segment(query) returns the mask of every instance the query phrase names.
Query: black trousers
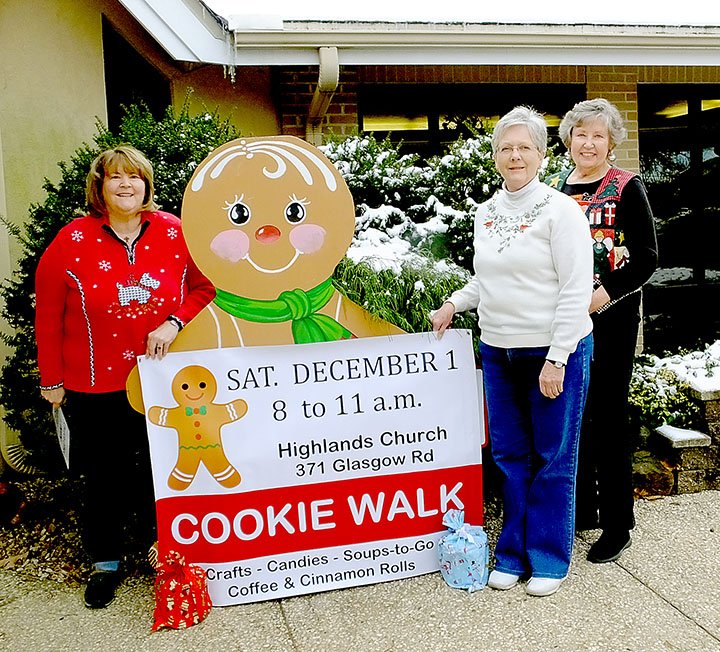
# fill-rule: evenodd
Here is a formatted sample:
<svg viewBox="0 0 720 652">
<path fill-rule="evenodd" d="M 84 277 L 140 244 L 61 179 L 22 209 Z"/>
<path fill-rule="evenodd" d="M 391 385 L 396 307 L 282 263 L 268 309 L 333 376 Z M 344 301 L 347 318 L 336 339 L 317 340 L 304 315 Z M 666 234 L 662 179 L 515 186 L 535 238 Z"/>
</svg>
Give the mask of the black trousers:
<svg viewBox="0 0 720 652">
<path fill-rule="evenodd" d="M 70 431 L 70 468 L 72 475 L 80 477 L 83 495 L 81 516 L 84 547 L 93 562 L 119 560 L 134 548 L 145 553 L 156 537 L 155 505 L 147 434 L 144 416 L 131 408 L 124 391 L 96 394 L 67 391 L 63 409 Z"/>
<path fill-rule="evenodd" d="M 639 313 L 640 293 L 622 300 L 603 313 L 593 315 L 595 348 L 591 369 L 589 390 L 580 440 L 576 498 L 577 524 L 598 522 L 602 530 L 623 529 L 631 530 L 634 526 L 634 501 L 632 477 L 632 460 L 634 441 L 628 426 L 628 396 L 640 319 Z"/>
</svg>

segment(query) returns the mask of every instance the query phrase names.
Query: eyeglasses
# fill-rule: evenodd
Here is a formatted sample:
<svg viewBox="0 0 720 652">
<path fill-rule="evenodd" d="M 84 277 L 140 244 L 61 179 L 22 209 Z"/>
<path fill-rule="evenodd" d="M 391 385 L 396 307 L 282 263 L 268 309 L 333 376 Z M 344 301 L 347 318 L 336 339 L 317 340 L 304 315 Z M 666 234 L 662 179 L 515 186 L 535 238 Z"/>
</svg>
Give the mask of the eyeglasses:
<svg viewBox="0 0 720 652">
<path fill-rule="evenodd" d="M 510 156 L 513 152 L 513 151 L 517 150 L 518 154 L 522 156 L 537 151 L 537 148 L 530 145 L 524 144 L 519 145 L 505 145 L 499 148 L 498 154 L 502 156 Z"/>
</svg>

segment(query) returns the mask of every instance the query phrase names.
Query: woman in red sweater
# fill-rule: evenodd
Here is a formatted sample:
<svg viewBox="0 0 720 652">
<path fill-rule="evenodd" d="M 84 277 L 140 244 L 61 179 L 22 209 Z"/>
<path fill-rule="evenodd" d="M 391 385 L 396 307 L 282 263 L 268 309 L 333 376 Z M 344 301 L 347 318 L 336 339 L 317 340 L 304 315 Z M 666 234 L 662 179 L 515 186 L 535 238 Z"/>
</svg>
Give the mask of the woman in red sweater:
<svg viewBox="0 0 720 652">
<path fill-rule="evenodd" d="M 71 432 L 71 470 L 84 478 L 83 541 L 95 567 L 85 591 L 85 605 L 93 609 L 107 606 L 113 599 L 120 578 L 119 565 L 129 533 L 137 542 L 153 542 L 155 523 L 152 479 L 144 417 L 129 406 L 125 392 L 125 382 L 139 354 L 162 359 L 181 328 L 214 298 L 215 288 L 190 259 L 178 217 L 159 211 L 155 203 L 152 166 L 142 153 L 131 146 L 120 146 L 100 154 L 91 165 L 85 192 L 91 215 L 74 219 L 61 230 L 40 259 L 36 274 L 36 334 L 42 396 L 55 407 L 61 404 Z"/>
</svg>

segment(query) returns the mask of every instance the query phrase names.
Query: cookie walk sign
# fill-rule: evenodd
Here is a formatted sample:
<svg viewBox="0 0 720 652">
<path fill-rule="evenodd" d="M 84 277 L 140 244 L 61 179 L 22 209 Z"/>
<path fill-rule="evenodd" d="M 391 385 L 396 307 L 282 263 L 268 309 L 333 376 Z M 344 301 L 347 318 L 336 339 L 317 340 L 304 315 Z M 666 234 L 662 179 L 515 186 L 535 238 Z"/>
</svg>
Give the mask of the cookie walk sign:
<svg viewBox="0 0 720 652">
<path fill-rule="evenodd" d="M 404 578 L 438 570 L 436 544 L 444 532 L 441 515 L 448 509 L 465 509 L 467 522 L 482 524 L 481 444 L 485 440 L 470 331 L 451 330 L 439 341 L 432 333 L 408 334 L 299 345 L 264 346 L 171 353 L 163 360 L 138 360 L 150 442 L 156 498 L 160 553 L 176 550 L 206 570 L 210 594 L 215 605 L 239 604 Z"/>
</svg>

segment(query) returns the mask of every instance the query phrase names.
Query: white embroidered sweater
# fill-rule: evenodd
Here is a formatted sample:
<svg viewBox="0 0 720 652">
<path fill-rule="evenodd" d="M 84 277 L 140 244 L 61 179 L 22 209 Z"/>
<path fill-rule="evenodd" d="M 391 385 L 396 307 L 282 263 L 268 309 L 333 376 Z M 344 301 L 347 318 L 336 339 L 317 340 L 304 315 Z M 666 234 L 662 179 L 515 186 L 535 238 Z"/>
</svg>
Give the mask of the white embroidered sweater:
<svg viewBox="0 0 720 652">
<path fill-rule="evenodd" d="M 448 298 L 458 312 L 477 308 L 482 342 L 501 348 L 549 347 L 547 359 L 566 362 L 580 340 L 592 331 L 592 323 L 588 311 L 591 297 L 593 264 L 590 230 L 585 215 L 574 200 L 535 179 L 520 190 L 511 193 L 504 188 L 489 200 L 478 207 L 474 225 L 474 277 L 463 287 Z"/>
</svg>

